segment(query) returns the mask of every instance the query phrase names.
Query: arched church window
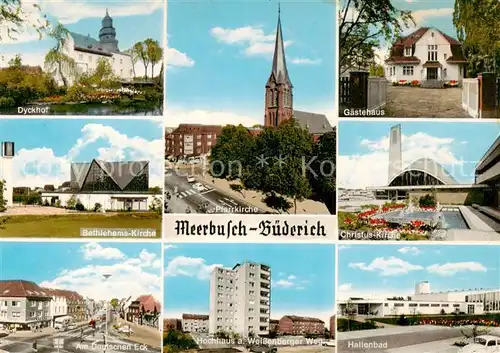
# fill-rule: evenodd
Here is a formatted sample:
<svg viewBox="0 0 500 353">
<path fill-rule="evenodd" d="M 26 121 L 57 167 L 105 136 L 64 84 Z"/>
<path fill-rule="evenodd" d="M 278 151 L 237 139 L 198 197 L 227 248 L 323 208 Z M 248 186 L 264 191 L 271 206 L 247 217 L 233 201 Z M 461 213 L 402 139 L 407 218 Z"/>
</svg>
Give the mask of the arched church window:
<svg viewBox="0 0 500 353">
<path fill-rule="evenodd" d="M 268 89 L 267 94 L 267 98 L 266 98 L 268 106 L 269 105 L 273 104 L 272 103 L 272 90 L 270 89 Z"/>
<path fill-rule="evenodd" d="M 275 106 L 279 105 L 278 104 L 278 91 L 279 90 L 275 89 L 273 91 L 273 101 L 272 105 Z"/>
</svg>

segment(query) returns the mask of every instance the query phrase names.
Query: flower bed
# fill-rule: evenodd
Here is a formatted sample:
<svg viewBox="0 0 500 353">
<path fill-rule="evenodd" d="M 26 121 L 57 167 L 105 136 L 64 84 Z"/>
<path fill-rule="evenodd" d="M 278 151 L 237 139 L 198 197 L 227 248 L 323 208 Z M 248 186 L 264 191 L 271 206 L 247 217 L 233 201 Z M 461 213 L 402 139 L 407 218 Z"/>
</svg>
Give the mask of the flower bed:
<svg viewBox="0 0 500 353">
<path fill-rule="evenodd" d="M 398 234 L 403 238 L 426 238 L 435 227 L 425 220 L 412 220 L 404 224 L 396 224 L 385 219 L 379 216 L 381 215 L 399 210 L 403 210 L 406 206 L 405 204 L 387 204 L 380 207 L 375 207 L 359 213 L 350 213 L 345 215 L 341 221 L 340 228 L 344 230 L 380 231 L 389 234 Z M 411 212 L 420 212 L 418 211 L 432 212 L 437 209 L 434 207 L 416 207 Z"/>
<path fill-rule="evenodd" d="M 460 83 L 456 80 L 449 80 L 451 81 L 446 81 L 444 85 L 446 86 L 444 87 L 459 87 L 460 85 Z"/>
</svg>

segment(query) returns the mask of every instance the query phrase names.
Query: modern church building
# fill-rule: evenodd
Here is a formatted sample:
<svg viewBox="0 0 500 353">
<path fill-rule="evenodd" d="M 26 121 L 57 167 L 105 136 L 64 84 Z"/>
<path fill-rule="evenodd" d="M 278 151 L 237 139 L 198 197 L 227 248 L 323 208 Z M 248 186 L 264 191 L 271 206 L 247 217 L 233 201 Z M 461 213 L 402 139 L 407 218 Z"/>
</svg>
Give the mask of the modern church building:
<svg viewBox="0 0 500 353">
<path fill-rule="evenodd" d="M 131 81 L 134 76 L 134 69 L 133 60 L 131 55 L 119 49 L 116 30 L 113 26 L 113 19 L 109 16 L 108 9 L 102 21 L 102 25 L 99 34 L 98 39 L 91 37 L 90 34 L 83 34 L 72 32 L 68 32 L 68 37 L 64 44 L 63 53 L 67 55 L 75 61 L 77 66 L 78 73 L 90 73 L 96 69 L 99 60 L 106 60 L 111 64 L 114 74 L 124 81 Z M 53 74 L 57 82 L 62 84 L 62 77 L 56 69 Z M 65 76 L 69 81 L 74 76 L 66 72 Z"/>
<path fill-rule="evenodd" d="M 98 203 L 103 210 L 110 211 L 128 210 L 133 211 L 147 211 L 155 196 L 153 192 L 149 192 L 149 162 L 145 161 L 123 162 L 107 162 L 95 160 L 89 163 L 71 163 L 71 181 L 65 186 L 50 192 L 42 192 L 42 201 L 53 205 L 59 202 L 61 206 L 66 207 L 69 203 L 79 201 L 88 210 L 95 209 Z"/>
<path fill-rule="evenodd" d="M 426 315 L 462 313 L 471 314 L 482 314 L 485 312 L 500 312 L 500 289 L 475 289 L 433 292 L 428 281 L 416 283 L 414 295 L 389 298 L 351 298 L 347 300 L 337 300 L 338 312 L 341 316 L 347 316 L 348 312 L 354 312 L 358 315 L 373 316 L 384 317 L 382 316 L 414 315 L 419 314 Z"/>
<path fill-rule="evenodd" d="M 495 180 L 491 177 L 476 178 L 476 182 L 469 184 L 460 184 L 445 168 L 435 161 L 429 158 L 421 158 L 414 161 L 407 167 L 403 169 L 402 141 L 401 124 L 391 127 L 390 134 L 389 159 L 388 181 L 387 186 L 373 186 L 366 189 L 375 191 L 378 197 L 397 200 L 418 198 L 432 192 L 440 204 L 463 205 L 481 204 L 494 205 L 492 183 L 484 183 L 485 180 Z M 476 173 L 491 165 L 495 158 L 483 156 L 484 162 L 479 164 Z M 499 140 L 496 141 L 497 155 L 500 157 Z M 497 158 L 495 168 L 500 168 L 500 162 Z M 495 174 L 494 169 L 490 168 L 488 174 Z M 500 178 L 500 169 L 495 177 Z M 487 152 L 488 156 L 492 154 Z"/>
</svg>

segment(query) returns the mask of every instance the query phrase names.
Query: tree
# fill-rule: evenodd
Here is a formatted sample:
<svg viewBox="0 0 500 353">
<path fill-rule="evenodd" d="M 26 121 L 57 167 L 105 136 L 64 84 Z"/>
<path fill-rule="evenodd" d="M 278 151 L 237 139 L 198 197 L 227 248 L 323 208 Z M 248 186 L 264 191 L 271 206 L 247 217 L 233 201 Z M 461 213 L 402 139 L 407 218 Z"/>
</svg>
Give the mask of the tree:
<svg viewBox="0 0 500 353">
<path fill-rule="evenodd" d="M 49 31 L 49 36 L 56 41 L 55 46 L 45 55 L 45 65 L 48 71 L 55 73 L 61 77 L 64 87 L 68 87 L 68 77 L 72 77 L 76 76 L 77 65 L 74 59 L 63 52 L 64 47 L 69 35 L 69 31 L 61 24 L 59 23 Z"/>
<path fill-rule="evenodd" d="M 402 30 L 409 27 L 409 24 L 415 24 L 410 11 L 405 11 L 397 9 L 389 0 L 345 0 L 340 12 L 339 27 L 339 44 L 340 50 L 339 57 L 340 73 L 342 74 L 358 66 L 365 67 L 374 62 L 375 56 L 373 48 L 380 45 L 380 39 L 384 39 L 387 43 L 399 36 Z"/>
<path fill-rule="evenodd" d="M 0 0 L 0 26 L 3 30 L 0 34 L 0 43 L 7 38 L 1 36 L 5 34 L 8 39 L 16 40 L 18 35 L 26 29 L 29 28 L 34 29 L 38 34 L 40 40 L 45 29 L 50 25 L 45 14 L 35 22 L 31 21 L 33 17 L 31 11 L 26 11 L 25 3 L 22 3 L 21 0 Z M 35 3 L 30 4 L 36 12 L 40 12 L 40 7 Z"/>
<path fill-rule="evenodd" d="M 498 1 L 494 0 L 455 0 L 455 4 L 453 16 L 453 22 L 457 32 L 457 37 L 464 45 L 466 55 L 469 61 L 468 74 L 474 76 L 481 71 L 493 71 L 497 72 L 500 67 L 500 7 Z"/>
<path fill-rule="evenodd" d="M 14 68 L 21 68 L 22 64 L 22 59 L 20 54 L 16 54 L 15 57 L 11 58 L 8 63 L 9 67 Z"/>
<path fill-rule="evenodd" d="M 131 49 L 131 52 L 135 54 L 132 55 L 136 58 L 136 61 L 140 61 L 143 63 L 145 70 L 145 75 L 144 77 L 146 81 L 148 77 L 147 71 L 150 63 L 146 44 L 143 42 L 136 42 Z"/>
<path fill-rule="evenodd" d="M 374 63 L 371 65 L 370 66 L 369 71 L 369 75 L 372 76 L 379 77 L 383 77 L 385 76 L 384 71 L 384 67 L 381 65 Z"/>
<path fill-rule="evenodd" d="M 8 200 L 4 199 L 4 193 L 6 190 L 5 186 L 5 182 L 4 180 L 0 180 L 0 212 L 5 212 L 6 210 L 7 201 Z"/>
<path fill-rule="evenodd" d="M 317 144 L 315 144 L 310 171 L 308 170 L 309 179 L 313 192 L 313 199 L 323 202 L 331 214 L 336 214 L 336 138 L 337 136 L 335 127 L 334 131 L 323 134 L 319 139 Z"/>
<path fill-rule="evenodd" d="M 158 41 L 149 38 L 144 41 L 146 48 L 146 53 L 148 60 L 151 65 L 151 78 L 154 78 L 154 67 L 162 60 L 163 54 L 163 50 L 160 45 Z"/>
<path fill-rule="evenodd" d="M 242 178 L 243 168 L 248 169 L 248 166 L 255 161 L 254 157 L 255 145 L 255 138 L 249 133 L 248 129 L 240 124 L 239 126 L 230 125 L 226 125 L 218 136 L 216 145 L 211 149 L 210 159 L 211 173 L 214 177 L 232 180 Z"/>
<path fill-rule="evenodd" d="M 351 300 L 348 300 L 346 304 L 346 306 L 344 312 L 348 319 L 348 331 L 352 330 L 350 326 L 352 320 L 353 322 L 357 314 L 357 309 L 355 305 L 353 304 Z"/>
<path fill-rule="evenodd" d="M 97 62 L 96 68 L 90 73 L 85 74 L 81 75 L 79 79 L 79 83 L 84 86 L 96 86 L 102 88 L 111 88 L 116 86 L 119 82 L 119 78 L 114 74 L 112 66 L 110 61 L 106 58 L 100 58 Z"/>
<path fill-rule="evenodd" d="M 144 318 L 146 314 L 146 313 L 145 309 L 143 305 L 141 305 L 140 316 L 140 325 L 143 325 Z"/>
<path fill-rule="evenodd" d="M 244 171 L 242 177 L 243 185 L 248 189 L 258 190 L 266 194 L 271 194 L 275 193 L 293 200 L 295 214 L 297 210 L 297 203 L 312 196 L 312 190 L 304 163 L 312 157 L 314 142 L 312 136 L 308 131 L 300 126 L 293 118 L 282 123 L 277 129 L 269 128 L 263 130 L 256 138 L 255 159 Z"/>
<path fill-rule="evenodd" d="M 112 298 L 114 299 L 111 299 L 110 303 L 113 308 L 115 309 L 119 304 L 119 300 L 116 298 Z"/>
</svg>

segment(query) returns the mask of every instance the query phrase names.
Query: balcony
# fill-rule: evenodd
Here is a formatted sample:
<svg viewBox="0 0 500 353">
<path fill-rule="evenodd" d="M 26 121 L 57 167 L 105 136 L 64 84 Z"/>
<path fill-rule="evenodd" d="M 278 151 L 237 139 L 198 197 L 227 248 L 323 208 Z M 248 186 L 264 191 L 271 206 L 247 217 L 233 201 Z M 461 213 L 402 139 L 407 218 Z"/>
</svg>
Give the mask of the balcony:
<svg viewBox="0 0 500 353">
<path fill-rule="evenodd" d="M 265 306 L 269 307 L 269 301 L 267 300 L 260 300 L 260 304 L 261 306 Z"/>
<path fill-rule="evenodd" d="M 269 292 L 261 291 L 260 294 L 260 296 L 264 298 L 268 298 L 270 297 L 270 293 Z"/>
<path fill-rule="evenodd" d="M 261 272 L 263 272 L 265 274 L 269 275 L 270 273 L 270 267 L 266 265 L 261 265 L 260 268 Z"/>
<path fill-rule="evenodd" d="M 261 282 L 260 288 L 263 290 L 270 291 L 270 285 L 267 283 L 265 283 Z"/>
</svg>

